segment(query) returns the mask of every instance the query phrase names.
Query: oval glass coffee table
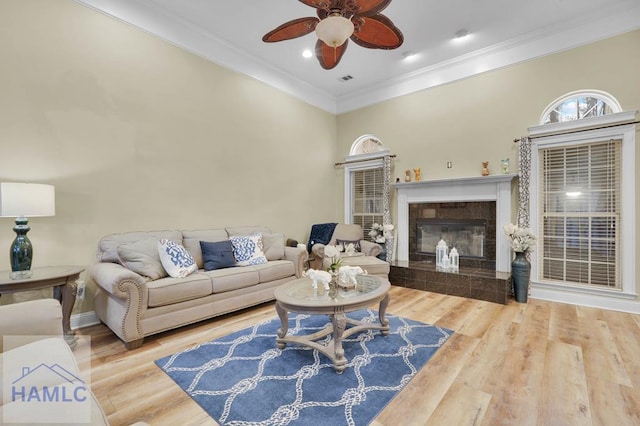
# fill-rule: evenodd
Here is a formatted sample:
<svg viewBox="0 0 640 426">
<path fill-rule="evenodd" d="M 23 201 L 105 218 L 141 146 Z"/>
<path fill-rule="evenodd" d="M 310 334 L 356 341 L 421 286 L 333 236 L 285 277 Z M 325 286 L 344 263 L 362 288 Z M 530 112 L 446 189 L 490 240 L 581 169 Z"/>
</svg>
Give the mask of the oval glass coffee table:
<svg viewBox="0 0 640 426">
<path fill-rule="evenodd" d="M 358 284 L 354 288 L 348 289 L 339 287 L 329 291 L 325 291 L 320 284 L 317 290 L 312 289 L 312 281 L 308 278 L 301 278 L 279 286 L 274 293 L 276 301 L 275 307 L 281 322 L 281 327 L 277 332 L 276 340 L 278 348 L 283 349 L 287 343 L 295 343 L 307 346 L 317 350 L 332 360 L 336 373 L 343 373 L 347 363 L 342 346 L 342 340 L 356 333 L 366 330 L 380 330 L 382 335 L 388 335 L 389 329 L 389 322 L 385 317 L 385 312 L 390 298 L 389 294 L 390 284 L 388 280 L 378 277 L 363 275 L 357 277 Z M 287 335 L 288 327 L 288 312 L 328 315 L 330 322 L 325 328 L 313 334 L 307 335 Z M 367 323 L 347 318 L 345 314 L 371 305 L 379 301 L 379 323 Z M 332 333 L 332 339 L 326 346 L 315 341 Z M 347 329 L 347 324 L 352 325 Z"/>
</svg>

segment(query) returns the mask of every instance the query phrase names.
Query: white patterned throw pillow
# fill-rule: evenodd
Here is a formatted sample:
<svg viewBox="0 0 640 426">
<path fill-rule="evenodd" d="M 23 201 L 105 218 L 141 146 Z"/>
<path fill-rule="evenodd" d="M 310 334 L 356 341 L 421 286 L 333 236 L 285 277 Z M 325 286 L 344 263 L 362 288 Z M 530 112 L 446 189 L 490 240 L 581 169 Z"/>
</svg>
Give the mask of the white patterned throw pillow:
<svg viewBox="0 0 640 426">
<path fill-rule="evenodd" d="M 236 260 L 236 264 L 239 266 L 247 266 L 267 263 L 267 260 L 263 250 L 262 234 L 252 234 L 245 236 L 234 236 L 228 237 L 232 244 L 234 256 Z"/>
<path fill-rule="evenodd" d="M 158 250 L 161 262 L 165 270 L 171 277 L 178 278 L 183 278 L 196 271 L 197 267 L 195 260 L 191 254 L 183 246 L 168 239 L 162 239 L 158 241 Z"/>
</svg>

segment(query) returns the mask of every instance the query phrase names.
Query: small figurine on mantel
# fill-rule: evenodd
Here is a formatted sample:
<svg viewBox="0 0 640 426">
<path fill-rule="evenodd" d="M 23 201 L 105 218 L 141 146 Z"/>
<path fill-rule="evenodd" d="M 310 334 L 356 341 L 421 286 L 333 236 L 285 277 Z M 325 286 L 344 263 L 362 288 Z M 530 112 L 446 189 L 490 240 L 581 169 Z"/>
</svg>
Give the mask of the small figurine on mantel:
<svg viewBox="0 0 640 426">
<path fill-rule="evenodd" d="M 405 172 L 405 182 L 411 182 L 412 179 L 411 174 L 411 170 L 409 169 L 408 168 Z"/>
<path fill-rule="evenodd" d="M 482 176 L 488 176 L 490 173 L 488 169 L 489 162 L 487 161 L 483 161 L 482 164 L 482 170 L 481 172 Z"/>
<path fill-rule="evenodd" d="M 421 179 L 421 170 L 420 168 L 416 168 L 414 169 L 415 177 L 415 181 L 420 181 Z"/>
<path fill-rule="evenodd" d="M 502 173 L 505 174 L 509 174 L 509 158 L 507 158 L 501 160 L 502 166 Z"/>
</svg>

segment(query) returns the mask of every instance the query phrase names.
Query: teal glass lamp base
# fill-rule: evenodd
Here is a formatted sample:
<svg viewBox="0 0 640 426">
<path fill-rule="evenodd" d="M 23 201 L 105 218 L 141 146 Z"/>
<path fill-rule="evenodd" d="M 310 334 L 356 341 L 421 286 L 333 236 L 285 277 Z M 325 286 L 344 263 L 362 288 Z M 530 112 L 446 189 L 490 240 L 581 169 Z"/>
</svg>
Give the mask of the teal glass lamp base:
<svg viewBox="0 0 640 426">
<path fill-rule="evenodd" d="M 10 248 L 11 278 L 14 279 L 24 279 L 32 276 L 31 266 L 33 254 L 33 251 L 31 243 L 26 234 L 31 229 L 28 225 L 28 220 L 24 217 L 20 217 L 15 220 L 16 224 L 13 229 L 17 234 Z"/>
</svg>

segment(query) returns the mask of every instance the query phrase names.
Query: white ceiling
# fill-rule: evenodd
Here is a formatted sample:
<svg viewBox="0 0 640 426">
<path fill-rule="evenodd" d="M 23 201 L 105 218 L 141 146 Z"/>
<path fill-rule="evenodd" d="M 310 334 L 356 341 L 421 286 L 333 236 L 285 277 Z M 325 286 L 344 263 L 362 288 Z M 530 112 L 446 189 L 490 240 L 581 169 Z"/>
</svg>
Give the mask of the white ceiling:
<svg viewBox="0 0 640 426">
<path fill-rule="evenodd" d="M 301 56 L 304 49 L 314 49 L 316 38 L 314 33 L 292 40 L 268 44 L 261 41 L 262 35 L 288 20 L 315 15 L 316 10 L 295 0 L 76 0 L 79 2 L 129 23 L 223 66 L 249 75 L 333 113 L 349 111 L 387 99 L 577 46 L 640 28 L 640 0 L 394 0 L 383 12 L 404 34 L 404 44 L 397 50 L 375 50 L 363 48 L 351 42 L 339 65 L 332 70 L 323 70 L 315 58 L 306 59 Z M 454 34 L 460 29 L 467 29 L 472 35 L 462 42 L 454 42 Z M 412 51 L 417 54 L 414 61 L 403 60 L 403 52 Z M 346 82 L 340 78 L 348 74 L 354 78 Z"/>
</svg>

